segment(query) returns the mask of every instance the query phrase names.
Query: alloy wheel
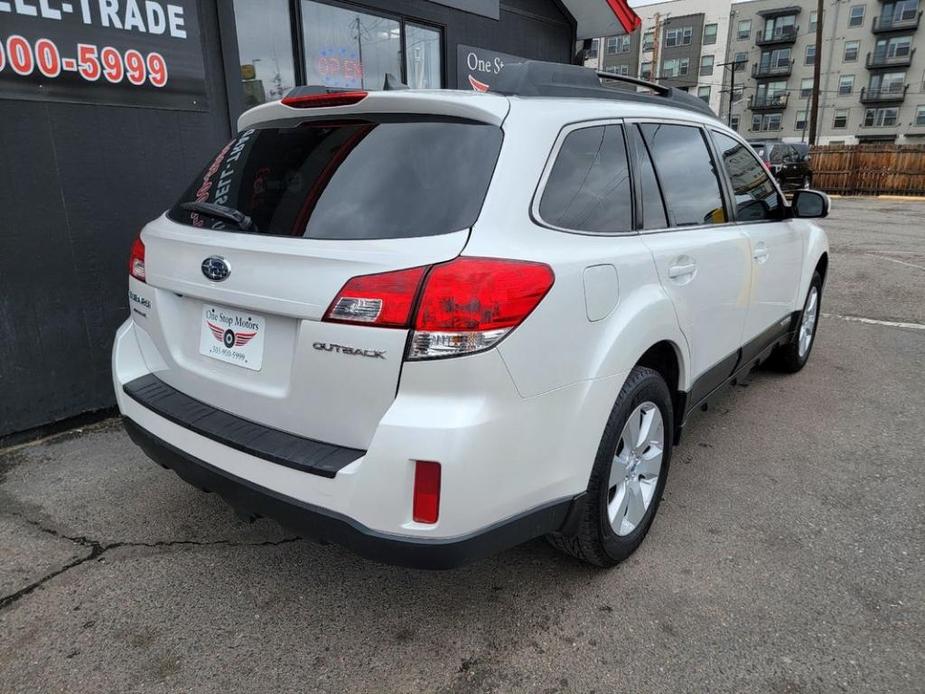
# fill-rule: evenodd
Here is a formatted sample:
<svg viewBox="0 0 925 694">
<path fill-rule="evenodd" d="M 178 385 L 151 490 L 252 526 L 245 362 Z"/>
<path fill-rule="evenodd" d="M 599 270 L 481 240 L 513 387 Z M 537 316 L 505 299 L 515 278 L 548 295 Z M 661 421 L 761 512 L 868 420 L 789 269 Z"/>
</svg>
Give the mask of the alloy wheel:
<svg viewBox="0 0 925 694">
<path fill-rule="evenodd" d="M 661 472 L 665 443 L 665 427 L 660 409 L 650 400 L 636 407 L 629 417 L 623 429 L 613 458 L 609 481 L 607 510 L 611 527 L 618 536 L 625 536 L 634 531 L 641 522 L 652 502 Z"/>
<path fill-rule="evenodd" d="M 798 352 L 801 359 L 807 354 L 811 344 L 818 315 L 819 295 L 817 287 L 813 286 L 810 290 L 806 305 L 804 309 L 799 330 L 799 335 Z"/>
</svg>

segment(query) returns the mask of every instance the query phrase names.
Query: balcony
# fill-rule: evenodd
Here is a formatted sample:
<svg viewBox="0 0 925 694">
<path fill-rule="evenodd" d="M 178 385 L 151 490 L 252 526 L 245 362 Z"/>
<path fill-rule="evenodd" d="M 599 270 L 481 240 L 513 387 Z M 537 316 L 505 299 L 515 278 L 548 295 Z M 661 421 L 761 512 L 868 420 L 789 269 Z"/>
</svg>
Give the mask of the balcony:
<svg viewBox="0 0 925 694">
<path fill-rule="evenodd" d="M 778 30 L 775 30 L 771 37 L 766 37 L 763 31 L 757 32 L 755 42 L 756 46 L 765 46 L 793 44 L 796 40 L 800 28 L 792 25 L 787 27 L 782 27 Z"/>
<path fill-rule="evenodd" d="M 873 70 L 875 69 L 899 67 L 906 67 L 910 66 L 916 49 L 912 48 L 910 52 L 903 56 L 888 56 L 883 52 L 867 53 L 866 64 L 867 69 Z"/>
<path fill-rule="evenodd" d="M 788 103 L 789 93 L 783 93 L 764 96 L 749 96 L 749 109 L 756 111 L 761 111 L 782 110 L 786 108 Z"/>
<path fill-rule="evenodd" d="M 785 77 L 791 74 L 794 61 L 792 59 L 784 65 L 762 65 L 757 63 L 752 65 L 752 77 L 756 79 L 775 77 Z"/>
<path fill-rule="evenodd" d="M 860 103 L 867 105 L 874 104 L 884 104 L 889 105 L 902 103 L 909 86 L 907 83 L 901 89 L 892 87 L 884 89 L 872 89 L 862 88 L 860 94 Z"/>
<path fill-rule="evenodd" d="M 897 32 L 911 32 L 917 30 L 922 13 L 920 10 L 916 16 L 909 18 L 904 18 L 895 16 L 884 19 L 882 16 L 874 18 L 872 29 L 873 34 L 879 34 Z"/>
</svg>

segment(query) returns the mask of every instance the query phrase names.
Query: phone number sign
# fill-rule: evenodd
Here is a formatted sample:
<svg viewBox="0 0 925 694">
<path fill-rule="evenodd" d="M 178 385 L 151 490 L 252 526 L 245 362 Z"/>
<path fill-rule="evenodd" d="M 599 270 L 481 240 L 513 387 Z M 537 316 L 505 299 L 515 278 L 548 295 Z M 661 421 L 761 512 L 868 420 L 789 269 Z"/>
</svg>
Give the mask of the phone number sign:
<svg viewBox="0 0 925 694">
<path fill-rule="evenodd" d="M 190 0 L 0 0 L 0 98 L 110 104 L 186 110 L 208 110 L 197 1 Z"/>
</svg>

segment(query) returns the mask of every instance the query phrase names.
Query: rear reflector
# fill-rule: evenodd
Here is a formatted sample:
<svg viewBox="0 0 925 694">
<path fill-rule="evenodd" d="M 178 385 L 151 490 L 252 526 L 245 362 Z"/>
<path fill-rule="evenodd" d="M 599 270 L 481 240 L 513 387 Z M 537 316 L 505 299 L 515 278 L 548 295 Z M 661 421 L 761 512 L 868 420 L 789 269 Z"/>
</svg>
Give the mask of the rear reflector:
<svg viewBox="0 0 925 694">
<path fill-rule="evenodd" d="M 326 313 L 324 320 L 330 322 L 355 323 L 383 327 L 407 327 L 410 322 L 411 310 L 420 285 L 426 271 L 426 266 L 404 270 L 354 277 L 345 284 L 334 300 Z"/>
<path fill-rule="evenodd" d="M 297 108 L 320 108 L 353 105 L 364 99 L 369 93 L 365 91 L 356 90 L 350 91 L 313 93 L 309 94 L 294 94 L 282 98 L 281 103 L 287 106 Z"/>
<path fill-rule="evenodd" d="M 136 279 L 146 283 L 145 258 L 145 247 L 139 235 L 134 241 L 131 248 L 129 266 L 130 275 Z"/>
<path fill-rule="evenodd" d="M 394 328 L 414 327 L 407 359 L 420 359 L 463 355 L 491 348 L 531 313 L 550 289 L 554 281 L 553 271 L 548 265 L 526 261 L 471 257 L 459 257 L 451 261 L 432 266 L 354 277 L 345 284 L 326 312 L 324 321 Z"/>
<path fill-rule="evenodd" d="M 415 469 L 413 493 L 413 510 L 412 517 L 415 522 L 431 524 L 438 522 L 439 508 L 441 481 L 441 467 L 439 463 L 426 461 L 415 461 Z"/>
</svg>

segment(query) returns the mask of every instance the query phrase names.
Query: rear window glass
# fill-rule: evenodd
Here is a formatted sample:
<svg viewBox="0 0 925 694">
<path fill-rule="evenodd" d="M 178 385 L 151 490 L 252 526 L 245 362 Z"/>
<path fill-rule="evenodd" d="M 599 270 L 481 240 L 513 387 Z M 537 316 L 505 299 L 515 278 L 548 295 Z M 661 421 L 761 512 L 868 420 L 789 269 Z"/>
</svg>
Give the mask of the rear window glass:
<svg viewBox="0 0 925 694">
<path fill-rule="evenodd" d="M 496 126 L 471 122 L 431 120 L 396 121 L 366 119 L 303 123 L 292 127 L 272 127 L 244 131 L 223 148 L 196 178 L 168 215 L 173 221 L 202 228 L 320 239 L 373 239 L 419 237 L 449 233 L 470 227 L 478 217 L 501 147 L 502 131 Z M 217 204 L 241 212 L 253 221 L 248 227 L 199 210 L 188 210 L 183 203 L 198 202 Z"/>
</svg>

